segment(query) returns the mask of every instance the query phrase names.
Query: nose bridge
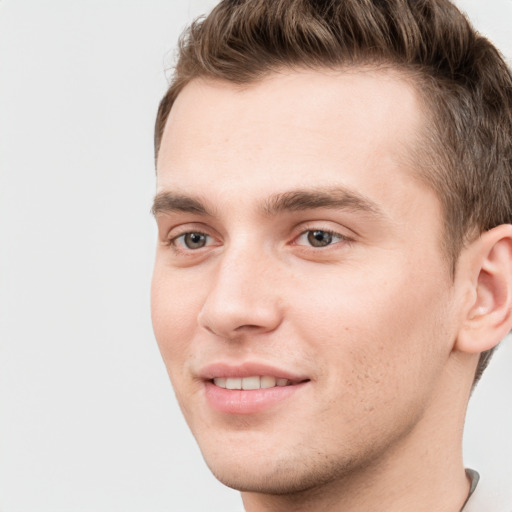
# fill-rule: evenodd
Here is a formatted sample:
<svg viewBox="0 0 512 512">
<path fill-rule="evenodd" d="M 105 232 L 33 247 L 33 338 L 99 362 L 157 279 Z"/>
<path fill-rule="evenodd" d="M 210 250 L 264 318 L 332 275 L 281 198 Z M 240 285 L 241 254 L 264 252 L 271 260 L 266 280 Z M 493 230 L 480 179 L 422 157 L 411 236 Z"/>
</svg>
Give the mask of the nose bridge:
<svg viewBox="0 0 512 512">
<path fill-rule="evenodd" d="M 248 331 L 268 332 L 275 329 L 279 324 L 281 319 L 280 302 L 275 283 L 278 266 L 271 256 L 265 253 L 264 248 L 246 238 L 228 246 L 219 257 L 207 296 L 199 315 L 199 324 L 203 327 L 219 336 L 226 338 L 235 338 Z"/>
</svg>

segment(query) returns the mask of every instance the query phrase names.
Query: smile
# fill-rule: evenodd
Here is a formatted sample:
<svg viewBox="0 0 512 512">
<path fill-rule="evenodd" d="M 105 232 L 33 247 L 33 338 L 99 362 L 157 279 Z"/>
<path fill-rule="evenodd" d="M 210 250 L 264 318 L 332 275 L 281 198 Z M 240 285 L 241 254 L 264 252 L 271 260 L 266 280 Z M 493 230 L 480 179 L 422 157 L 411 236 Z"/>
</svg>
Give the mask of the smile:
<svg viewBox="0 0 512 512">
<path fill-rule="evenodd" d="M 253 361 L 247 361 L 234 364 L 219 361 L 202 367 L 198 370 L 197 374 L 204 386 L 204 397 L 207 408 L 226 415 L 244 415 L 260 413 L 271 410 L 279 403 L 290 400 L 295 396 L 302 396 L 310 386 L 312 380 L 309 375 L 293 372 L 287 369 L 270 364 Z"/>
<path fill-rule="evenodd" d="M 281 387 L 293 385 L 291 380 L 284 378 L 278 378 L 271 376 L 248 376 L 250 377 L 236 378 L 221 378 L 219 377 L 212 379 L 214 385 L 224 389 L 233 390 L 250 390 L 267 389 L 275 387 Z"/>
<path fill-rule="evenodd" d="M 209 407 L 218 412 L 230 415 L 243 415 L 260 413 L 271 409 L 279 403 L 289 399 L 309 386 L 311 380 L 294 380 L 272 376 L 249 376 L 245 377 L 215 377 L 205 381 L 205 397 Z"/>
</svg>

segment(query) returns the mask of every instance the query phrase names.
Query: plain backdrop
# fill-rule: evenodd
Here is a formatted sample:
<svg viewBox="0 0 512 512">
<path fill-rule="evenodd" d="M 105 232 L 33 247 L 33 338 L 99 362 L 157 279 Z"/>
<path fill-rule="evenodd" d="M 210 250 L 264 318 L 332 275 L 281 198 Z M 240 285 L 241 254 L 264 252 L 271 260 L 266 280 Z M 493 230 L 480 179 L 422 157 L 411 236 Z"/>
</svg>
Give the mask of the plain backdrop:
<svg viewBox="0 0 512 512">
<path fill-rule="evenodd" d="M 242 510 L 239 494 L 222 486 L 210 475 L 178 409 L 152 334 L 149 309 L 149 288 L 156 231 L 149 211 L 155 183 L 152 148 L 152 130 L 157 105 L 166 88 L 165 70 L 170 67 L 177 36 L 190 20 L 213 5 L 212 1 L 155 0 L 0 0 L 0 512 L 185 512 Z M 501 347 L 471 402 L 465 440 L 466 464 L 479 470 L 494 492 L 512 494 L 512 346 L 508 341 Z M 478 28 L 496 42 L 505 55 L 512 56 L 512 0 L 469 0 L 460 2 Z"/>
</svg>

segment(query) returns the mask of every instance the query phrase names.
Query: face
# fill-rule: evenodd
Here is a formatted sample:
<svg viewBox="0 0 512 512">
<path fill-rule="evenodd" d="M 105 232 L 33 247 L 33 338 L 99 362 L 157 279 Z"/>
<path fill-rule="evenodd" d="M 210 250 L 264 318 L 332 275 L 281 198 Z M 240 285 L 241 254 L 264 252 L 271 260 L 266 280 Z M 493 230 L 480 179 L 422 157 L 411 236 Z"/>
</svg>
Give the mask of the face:
<svg viewBox="0 0 512 512">
<path fill-rule="evenodd" d="M 152 289 L 152 314 L 155 334 L 182 411 L 212 471 L 223 482 L 238 489 L 270 493 L 294 492 L 325 483 L 386 460 L 397 445 L 415 433 L 427 414 L 454 337 L 451 312 L 453 295 L 448 263 L 440 248 L 442 218 L 437 196 L 418 181 L 404 156 L 422 128 L 423 118 L 414 88 L 391 73 L 363 71 L 341 72 L 310 72 L 283 73 L 242 88 L 227 83 L 196 80 L 180 93 L 167 123 L 158 160 L 158 181 L 155 208 L 159 237 Z"/>
</svg>

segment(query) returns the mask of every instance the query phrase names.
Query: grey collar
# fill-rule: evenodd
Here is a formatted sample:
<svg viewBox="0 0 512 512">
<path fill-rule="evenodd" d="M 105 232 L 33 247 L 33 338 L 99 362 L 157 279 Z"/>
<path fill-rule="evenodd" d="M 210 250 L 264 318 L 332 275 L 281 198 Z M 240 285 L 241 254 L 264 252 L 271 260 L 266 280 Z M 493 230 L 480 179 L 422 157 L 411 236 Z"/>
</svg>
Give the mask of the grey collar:
<svg viewBox="0 0 512 512">
<path fill-rule="evenodd" d="M 466 474 L 470 480 L 471 482 L 469 493 L 462 507 L 460 512 L 463 512 L 464 509 L 469 500 L 476 488 L 479 480 L 479 474 L 475 471 L 471 469 L 466 469 Z"/>
</svg>

